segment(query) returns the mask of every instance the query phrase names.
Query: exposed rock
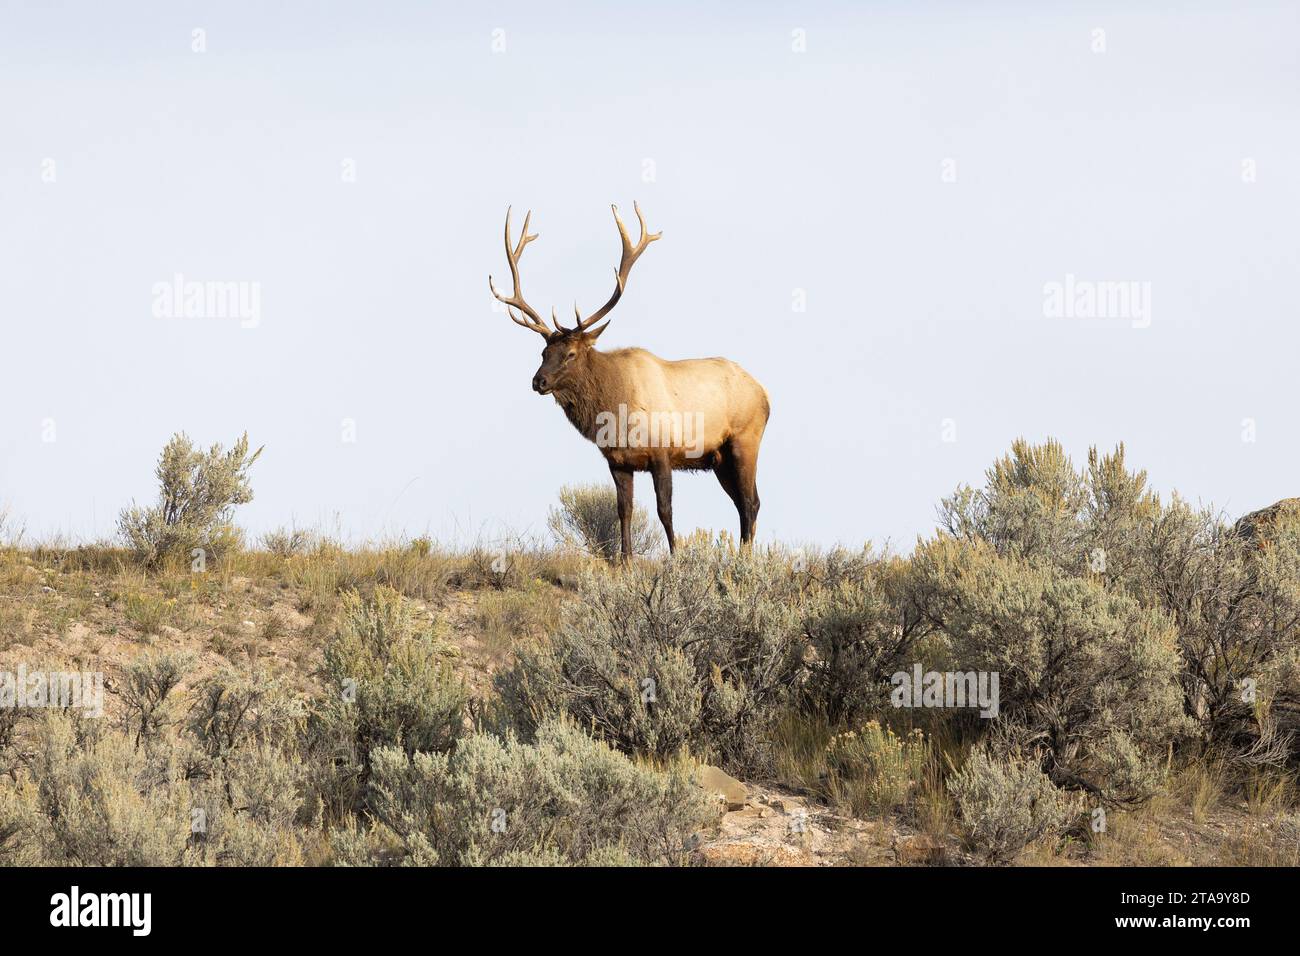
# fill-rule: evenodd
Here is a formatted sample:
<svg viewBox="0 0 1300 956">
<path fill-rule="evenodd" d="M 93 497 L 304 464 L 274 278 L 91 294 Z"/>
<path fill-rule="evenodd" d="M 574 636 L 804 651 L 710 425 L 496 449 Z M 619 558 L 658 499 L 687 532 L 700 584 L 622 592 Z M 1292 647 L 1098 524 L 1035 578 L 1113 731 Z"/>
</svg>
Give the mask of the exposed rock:
<svg viewBox="0 0 1300 956">
<path fill-rule="evenodd" d="M 901 865 L 915 866 L 920 865 L 942 865 L 948 862 L 948 851 L 946 846 L 923 834 L 907 836 L 899 836 L 894 839 L 892 847 L 896 862 Z"/>
<path fill-rule="evenodd" d="M 864 821 L 839 816 L 830 808 L 808 797 L 750 782 L 746 787 L 750 803 L 741 809 L 721 814 L 715 828 L 695 835 L 693 861 L 698 865 L 721 866 L 788 866 L 893 865 L 895 861 L 889 844 L 894 828 L 875 821 Z"/>
<path fill-rule="evenodd" d="M 811 797 L 756 783 L 748 783 L 749 806 L 720 816 L 715 826 L 695 836 L 693 861 L 700 866 L 833 866 L 962 865 L 966 860 L 956 839 L 946 840 L 914 832 L 899 819 L 882 819 L 871 821 L 843 816 L 833 808 Z"/>
<path fill-rule="evenodd" d="M 697 768 L 695 778 L 697 785 L 707 792 L 716 795 L 729 811 L 741 810 L 748 801 L 748 794 L 744 784 L 727 774 L 719 768 L 708 765 L 702 765 Z"/>
<path fill-rule="evenodd" d="M 1234 531 L 1245 540 L 1261 544 L 1266 543 L 1279 520 L 1286 516 L 1300 517 L 1300 498 L 1293 497 L 1283 499 L 1267 507 L 1247 514 L 1238 520 L 1234 526 Z"/>
<path fill-rule="evenodd" d="M 698 865 L 711 866 L 814 866 L 818 863 L 811 853 L 803 847 L 782 843 L 732 841 L 707 844 L 696 850 L 694 862 Z"/>
</svg>

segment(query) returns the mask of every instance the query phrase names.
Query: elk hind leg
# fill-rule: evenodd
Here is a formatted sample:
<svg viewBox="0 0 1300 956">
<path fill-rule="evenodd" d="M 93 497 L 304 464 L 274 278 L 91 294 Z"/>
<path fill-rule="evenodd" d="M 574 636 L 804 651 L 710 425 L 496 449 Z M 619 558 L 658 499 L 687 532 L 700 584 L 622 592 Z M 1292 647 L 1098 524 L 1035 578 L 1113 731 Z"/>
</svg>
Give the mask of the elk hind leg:
<svg viewBox="0 0 1300 956">
<path fill-rule="evenodd" d="M 721 485 L 735 505 L 739 517 L 742 543 L 747 542 L 752 535 L 746 500 L 743 493 L 735 447 L 729 443 L 721 449 L 721 460 L 715 468 L 715 472 Z"/>
<path fill-rule="evenodd" d="M 736 481 L 739 495 L 737 506 L 741 514 L 741 528 L 742 544 L 751 543 L 754 537 L 760 504 L 756 483 L 758 443 L 732 442 L 730 446 L 735 468 Z"/>
</svg>

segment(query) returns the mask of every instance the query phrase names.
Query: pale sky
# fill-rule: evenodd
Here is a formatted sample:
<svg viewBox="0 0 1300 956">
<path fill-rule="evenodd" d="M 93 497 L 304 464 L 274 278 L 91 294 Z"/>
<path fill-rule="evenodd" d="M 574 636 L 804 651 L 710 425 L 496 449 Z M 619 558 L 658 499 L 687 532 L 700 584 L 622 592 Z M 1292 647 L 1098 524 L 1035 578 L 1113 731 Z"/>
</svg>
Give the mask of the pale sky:
<svg viewBox="0 0 1300 956">
<path fill-rule="evenodd" d="M 982 473 L 1018 437 L 1058 436 L 1080 463 L 1089 445 L 1122 442 L 1156 487 L 1241 513 L 1300 492 L 1296 365 L 1300 350 L 1300 16 L 1294 3 L 982 3 L 536 4 L 158 2 L 123 5 L 2 1 L 0 8 L 0 501 L 33 537 L 110 535 L 121 507 L 154 499 L 153 461 L 173 431 L 227 444 L 244 432 L 267 449 L 252 472 L 256 498 L 238 517 L 254 535 L 291 522 L 359 538 L 424 533 L 461 542 L 511 531 L 544 535 L 546 513 L 562 483 L 610 481 L 601 455 L 530 385 L 542 342 L 492 309 L 485 277 L 507 275 L 499 236 L 506 205 L 531 210 L 538 238 L 522 260 L 527 298 L 541 310 L 595 309 L 609 294 L 619 248 L 608 205 L 639 202 L 661 240 L 641 258 L 601 346 L 641 345 L 668 359 L 726 355 L 765 384 L 774 409 L 759 465 L 760 541 L 903 545 L 934 529 L 937 500 Z M 257 285 L 259 320 L 155 317 L 152 288 L 174 277 Z M 1149 283 L 1150 320 L 1046 316 L 1043 287 L 1067 279 Z M 733 508 L 711 475 L 677 478 L 676 529 L 737 527 Z M 638 477 L 638 503 L 653 505 L 648 476 Z"/>
</svg>

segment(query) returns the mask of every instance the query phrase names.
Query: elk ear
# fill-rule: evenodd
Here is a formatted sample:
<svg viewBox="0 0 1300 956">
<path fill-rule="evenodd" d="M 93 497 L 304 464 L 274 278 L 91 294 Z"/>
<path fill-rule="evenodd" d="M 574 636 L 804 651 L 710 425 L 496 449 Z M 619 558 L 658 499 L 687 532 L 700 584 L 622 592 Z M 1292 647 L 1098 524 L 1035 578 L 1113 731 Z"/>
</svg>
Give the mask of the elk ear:
<svg viewBox="0 0 1300 956">
<path fill-rule="evenodd" d="M 611 320 L 608 320 L 596 328 L 583 333 L 592 342 L 594 342 L 608 326 Z"/>
</svg>

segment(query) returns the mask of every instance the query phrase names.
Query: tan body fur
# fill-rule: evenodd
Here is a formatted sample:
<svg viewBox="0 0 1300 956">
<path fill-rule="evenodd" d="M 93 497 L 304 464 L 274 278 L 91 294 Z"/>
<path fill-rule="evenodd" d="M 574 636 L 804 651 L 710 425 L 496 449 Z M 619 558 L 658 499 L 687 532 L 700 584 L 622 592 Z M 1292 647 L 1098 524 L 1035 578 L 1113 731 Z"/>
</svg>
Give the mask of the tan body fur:
<svg viewBox="0 0 1300 956">
<path fill-rule="evenodd" d="M 511 320 L 545 338 L 542 363 L 532 380 L 538 394 L 552 394 L 578 431 L 601 448 L 615 482 L 624 561 L 631 557 L 631 522 L 633 511 L 633 475 L 647 470 L 653 477 L 658 511 L 671 550 L 675 547 L 671 503 L 673 470 L 712 470 L 738 510 L 742 544 L 752 542 L 759 505 L 756 483 L 758 451 L 771 411 L 766 390 L 740 366 L 724 357 L 668 361 L 638 347 L 599 352 L 593 345 L 609 323 L 592 328 L 621 299 L 631 267 L 647 246 L 661 236 L 648 234 L 638 207 L 642 235 L 634 247 L 614 209 L 623 250 L 613 295 L 601 309 L 572 328 L 563 327 L 553 315 L 554 330 L 523 300 L 517 263 L 526 245 L 537 237 L 528 233 L 529 215 L 517 244 L 511 244 L 509 212 L 506 219 L 505 247 L 514 285 L 512 296 L 502 295 L 488 279 L 494 297 L 506 304 Z M 666 434 L 625 429 L 612 431 L 609 423 L 619 418 L 675 423 Z"/>
<path fill-rule="evenodd" d="M 597 441 L 597 414 L 625 405 L 629 413 L 640 412 L 650 415 L 665 413 L 697 417 L 703 430 L 691 436 L 691 449 L 679 444 L 660 447 L 609 447 L 600 449 L 611 465 L 649 472 L 655 459 L 666 457 L 674 470 L 701 470 L 714 468 L 724 445 L 733 440 L 756 447 L 762 436 L 771 410 L 765 389 L 740 366 L 723 357 L 669 361 L 637 347 L 604 352 L 590 350 L 585 376 L 552 392 L 574 427 L 590 441 Z M 701 448 L 704 454 L 691 454 Z"/>
</svg>

